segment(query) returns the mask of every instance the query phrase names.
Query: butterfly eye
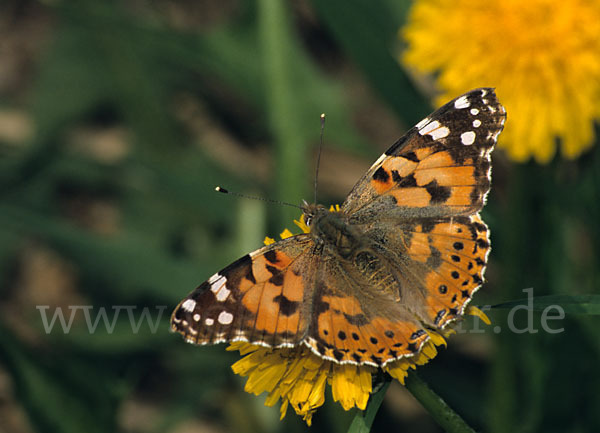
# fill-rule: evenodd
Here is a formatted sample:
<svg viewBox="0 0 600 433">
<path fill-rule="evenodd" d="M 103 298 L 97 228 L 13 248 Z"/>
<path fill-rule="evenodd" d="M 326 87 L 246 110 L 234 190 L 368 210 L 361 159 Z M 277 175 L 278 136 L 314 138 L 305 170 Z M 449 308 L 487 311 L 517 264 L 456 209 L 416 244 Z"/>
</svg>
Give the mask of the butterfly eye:
<svg viewBox="0 0 600 433">
<path fill-rule="evenodd" d="M 306 215 L 305 218 L 305 224 L 310 227 L 313 217 L 311 216 Z"/>
</svg>

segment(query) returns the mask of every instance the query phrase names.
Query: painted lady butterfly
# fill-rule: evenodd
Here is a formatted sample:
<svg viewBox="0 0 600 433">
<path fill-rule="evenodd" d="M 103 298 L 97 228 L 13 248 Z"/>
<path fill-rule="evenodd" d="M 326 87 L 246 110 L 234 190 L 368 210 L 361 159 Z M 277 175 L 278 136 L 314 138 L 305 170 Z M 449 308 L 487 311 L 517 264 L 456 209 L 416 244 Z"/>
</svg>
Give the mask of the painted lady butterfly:
<svg viewBox="0 0 600 433">
<path fill-rule="evenodd" d="M 179 304 L 172 315 L 172 329 L 182 334 L 188 342 L 199 344 L 242 341 L 269 347 L 293 347 L 304 344 L 320 357 L 337 363 L 382 366 L 394 360 L 417 353 L 428 338 L 427 329 L 443 328 L 462 314 L 465 307 L 482 282 L 490 246 L 488 228 L 479 216 L 490 187 L 490 155 L 507 116 L 491 87 L 471 91 L 448 103 L 420 122 L 388 149 L 355 185 L 338 212 L 331 212 L 321 205 L 304 205 L 303 212 L 310 231 L 271 244 L 246 255 L 209 278 Z"/>
</svg>

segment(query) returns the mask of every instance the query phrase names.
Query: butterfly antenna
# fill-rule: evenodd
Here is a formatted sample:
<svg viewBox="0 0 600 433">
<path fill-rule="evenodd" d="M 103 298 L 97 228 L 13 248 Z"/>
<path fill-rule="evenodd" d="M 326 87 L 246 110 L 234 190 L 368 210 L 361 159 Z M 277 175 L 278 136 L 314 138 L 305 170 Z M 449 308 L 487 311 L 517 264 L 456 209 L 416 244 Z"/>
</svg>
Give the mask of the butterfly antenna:
<svg viewBox="0 0 600 433">
<path fill-rule="evenodd" d="M 257 200 L 269 203 L 287 206 L 293 207 L 302 210 L 302 207 L 297 205 L 277 200 L 260 197 L 256 196 L 252 196 L 239 193 L 230 191 L 226 189 L 219 186 L 215 186 L 215 191 L 225 194 L 228 194 L 242 198 Z"/>
<path fill-rule="evenodd" d="M 320 116 L 320 120 L 321 124 L 320 134 L 319 147 L 317 157 L 315 173 L 314 188 L 314 203 L 317 203 L 317 197 L 318 177 L 319 173 L 320 161 L 322 151 L 324 136 L 325 119 L 325 115 L 323 112 Z"/>
</svg>

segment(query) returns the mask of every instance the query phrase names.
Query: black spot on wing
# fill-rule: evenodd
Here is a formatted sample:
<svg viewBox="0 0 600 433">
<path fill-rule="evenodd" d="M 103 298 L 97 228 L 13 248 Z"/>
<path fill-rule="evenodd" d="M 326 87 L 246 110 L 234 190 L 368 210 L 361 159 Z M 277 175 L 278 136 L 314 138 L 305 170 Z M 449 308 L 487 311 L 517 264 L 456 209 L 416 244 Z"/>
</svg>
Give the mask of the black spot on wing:
<svg viewBox="0 0 600 433">
<path fill-rule="evenodd" d="M 417 186 L 417 182 L 414 176 L 414 173 L 409 175 L 401 178 L 396 184 L 400 187 L 415 187 Z"/>
<path fill-rule="evenodd" d="M 342 360 L 344 355 L 343 354 L 341 351 L 337 350 L 333 350 L 333 355 L 334 357 L 338 362 Z"/>
<path fill-rule="evenodd" d="M 373 179 L 379 182 L 386 183 L 387 183 L 389 179 L 389 175 L 387 171 L 381 167 L 379 167 L 375 172 L 373 175 Z"/>
<path fill-rule="evenodd" d="M 419 160 L 414 152 L 408 152 L 404 154 L 401 156 L 413 162 L 420 162 L 420 160 Z"/>
<path fill-rule="evenodd" d="M 381 365 L 382 361 L 381 357 L 378 357 L 374 355 L 373 355 L 370 357 L 373 362 L 378 365 Z"/>
<path fill-rule="evenodd" d="M 267 270 L 272 274 L 271 279 L 270 277 L 269 282 L 277 286 L 281 286 L 283 285 L 284 275 L 282 271 L 276 268 L 269 265 L 266 265 Z"/>
<path fill-rule="evenodd" d="M 298 309 L 300 303 L 296 301 L 292 301 L 283 295 L 278 295 L 272 299 L 279 304 L 280 308 L 280 313 L 285 316 L 289 316 L 295 313 Z"/>
<path fill-rule="evenodd" d="M 476 240 L 476 242 L 479 248 L 485 249 L 489 247 L 489 244 L 487 240 L 479 238 L 479 239 Z"/>
<path fill-rule="evenodd" d="M 268 250 L 264 255 L 265 259 L 269 262 L 273 264 L 274 264 L 278 263 L 277 254 L 275 250 Z"/>
<path fill-rule="evenodd" d="M 487 226 L 484 224 L 478 222 L 474 222 L 473 224 L 477 231 L 480 232 L 486 232 L 487 230 Z"/>
<path fill-rule="evenodd" d="M 431 197 L 431 202 L 434 204 L 443 203 L 447 201 L 451 194 L 450 187 L 444 186 L 439 185 L 435 179 L 428 183 L 425 187 L 427 191 Z"/>
</svg>

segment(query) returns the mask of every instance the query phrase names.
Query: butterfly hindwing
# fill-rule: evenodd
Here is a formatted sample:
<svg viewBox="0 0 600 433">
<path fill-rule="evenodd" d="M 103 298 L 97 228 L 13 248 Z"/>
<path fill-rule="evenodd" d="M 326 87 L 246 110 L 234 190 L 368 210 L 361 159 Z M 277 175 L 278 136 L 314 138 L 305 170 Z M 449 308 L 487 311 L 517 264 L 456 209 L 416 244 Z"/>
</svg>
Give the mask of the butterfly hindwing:
<svg viewBox="0 0 600 433">
<path fill-rule="evenodd" d="M 372 284 L 373 272 L 354 267 L 352 263 L 327 254 L 320 262 L 314 287 L 311 320 L 308 336 L 303 342 L 321 357 L 339 363 L 365 364 L 375 366 L 381 366 L 396 359 L 416 353 L 428 338 L 423 326 L 410 311 L 396 301 L 397 295 L 395 282 L 391 279 L 386 283 L 380 280 L 379 290 Z M 377 259 L 373 256 L 367 260 L 373 261 Z"/>
<path fill-rule="evenodd" d="M 394 261 L 397 272 L 405 278 L 402 287 L 402 298 L 423 323 L 432 328 L 442 328 L 463 313 L 464 308 L 482 283 L 490 246 L 487 227 L 478 215 L 456 217 L 448 219 L 426 219 L 410 222 L 404 222 L 396 226 L 397 230 L 388 230 L 389 224 L 377 225 L 373 230 L 384 232 L 387 248 L 398 252 L 399 258 Z"/>
</svg>

